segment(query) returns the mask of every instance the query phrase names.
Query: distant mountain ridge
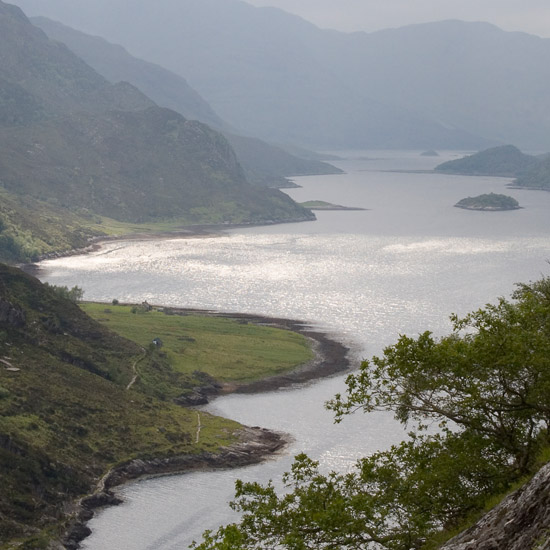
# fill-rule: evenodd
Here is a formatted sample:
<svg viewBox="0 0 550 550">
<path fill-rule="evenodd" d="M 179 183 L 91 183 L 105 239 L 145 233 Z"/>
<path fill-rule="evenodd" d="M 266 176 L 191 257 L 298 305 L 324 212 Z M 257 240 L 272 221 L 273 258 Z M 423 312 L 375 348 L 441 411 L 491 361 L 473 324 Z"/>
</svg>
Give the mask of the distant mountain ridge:
<svg viewBox="0 0 550 550">
<path fill-rule="evenodd" d="M 275 8 L 256 8 L 238 0 L 162 0 L 156 2 L 123 0 L 76 3 L 72 0 L 15 0 L 34 14 L 41 14 L 123 45 L 131 52 L 185 76 L 222 118 L 253 135 L 276 142 L 290 142 L 326 149 L 351 148 L 480 149 L 503 143 L 515 143 L 524 148 L 550 150 L 550 98 L 546 88 L 550 78 L 550 40 L 521 33 L 505 32 L 489 24 L 446 21 L 369 33 L 344 33 L 322 29 Z"/>
<path fill-rule="evenodd" d="M 1 72 L 5 90 L 6 85 L 19 86 L 17 93 L 23 92 L 33 98 L 37 104 L 51 115 L 66 114 L 82 111 L 98 113 L 111 109 L 131 110 L 137 111 L 155 104 L 135 88 L 123 83 L 114 86 L 93 70 L 82 60 L 76 56 L 66 47 L 48 40 L 45 34 L 30 24 L 19 8 L 2 2 L 0 13 L 0 35 L 2 47 Z"/>
<path fill-rule="evenodd" d="M 236 135 L 237 130 L 233 129 L 216 114 L 205 100 L 181 77 L 159 66 L 133 57 L 123 47 L 112 44 L 101 38 L 88 35 L 43 17 L 35 17 L 30 20 L 47 33 L 50 38 L 65 44 L 99 73 L 111 82 L 128 81 L 161 106 L 170 108 L 180 113 L 186 118 L 201 121 L 223 132 L 233 147 L 249 181 L 253 183 L 273 187 L 288 187 L 286 178 L 291 176 L 340 173 L 338 169 L 326 163 L 317 160 L 300 158 L 281 149 L 254 138 Z"/>
<path fill-rule="evenodd" d="M 121 46 L 112 44 L 101 38 L 90 36 L 44 17 L 34 17 L 29 20 L 41 29 L 52 39 L 65 44 L 80 58 L 111 83 L 126 81 L 134 85 L 159 105 L 178 112 L 188 119 L 197 120 L 219 129 L 229 129 L 228 125 L 214 112 L 210 106 L 188 83 L 184 78 L 157 65 L 133 57 Z"/>
<path fill-rule="evenodd" d="M 458 159 L 453 160 L 437 165 L 435 171 L 455 174 L 474 175 L 483 175 L 509 177 L 517 177 L 528 172 L 540 163 L 540 160 L 536 157 L 522 153 L 518 148 L 512 145 L 505 145 L 492 148 Z"/>
<path fill-rule="evenodd" d="M 436 166 L 435 171 L 445 173 L 478 176 L 483 175 L 501 177 L 510 177 L 515 178 L 512 186 L 538 190 L 550 190 L 550 155 L 535 156 L 524 154 L 516 147 L 512 145 L 507 145 L 488 149 L 465 157 L 449 161 Z"/>
<path fill-rule="evenodd" d="M 20 9 L 0 1 L 0 197 L 0 258 L 25 260 L 67 246 L 81 246 L 90 236 L 102 233 L 102 215 L 120 221 L 132 222 L 177 219 L 184 223 L 265 223 L 314 219 L 313 214 L 279 191 L 250 185 L 227 140 L 220 134 L 202 123 L 189 121 L 174 111 L 160 107 L 129 83 L 111 84 L 62 44 L 50 40 L 43 31 L 31 24 Z M 40 211 L 40 224 L 35 223 Z"/>
</svg>

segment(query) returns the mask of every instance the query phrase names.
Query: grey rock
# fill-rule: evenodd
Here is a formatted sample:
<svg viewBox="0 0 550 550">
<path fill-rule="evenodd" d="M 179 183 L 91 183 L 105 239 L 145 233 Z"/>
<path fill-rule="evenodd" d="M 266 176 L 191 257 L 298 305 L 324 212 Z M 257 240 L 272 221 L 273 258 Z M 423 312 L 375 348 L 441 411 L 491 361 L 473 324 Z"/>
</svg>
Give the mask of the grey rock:
<svg viewBox="0 0 550 550">
<path fill-rule="evenodd" d="M 26 323 L 26 316 L 24 311 L 19 307 L 14 305 L 8 301 L 4 300 L 0 300 L 0 323 L 6 323 L 17 328 L 24 326 Z"/>
<path fill-rule="evenodd" d="M 455 537 L 443 546 L 440 550 L 550 550 L 550 464 L 547 464 L 525 485 L 510 495 L 478 521 L 474 526 Z"/>
</svg>

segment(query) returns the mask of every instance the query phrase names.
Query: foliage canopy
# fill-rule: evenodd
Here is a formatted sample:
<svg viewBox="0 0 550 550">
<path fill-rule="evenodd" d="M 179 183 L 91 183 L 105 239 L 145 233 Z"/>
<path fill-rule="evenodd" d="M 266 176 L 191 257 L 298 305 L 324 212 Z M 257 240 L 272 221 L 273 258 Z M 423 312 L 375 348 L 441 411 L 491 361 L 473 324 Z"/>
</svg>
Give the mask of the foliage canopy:
<svg viewBox="0 0 550 550">
<path fill-rule="evenodd" d="M 519 285 L 511 300 L 501 299 L 461 318 L 452 315 L 453 329 L 448 336 L 438 339 L 427 331 L 414 338 L 402 336 L 379 357 L 363 362 L 359 370 L 347 378 L 347 395 L 338 395 L 326 405 L 335 413 L 338 422 L 354 411 L 390 410 L 404 424 L 414 421 L 418 430 L 401 444 L 361 459 L 350 473 L 321 473 L 317 463 L 302 454 L 297 456 L 291 472 L 284 476 L 285 490 L 279 495 L 273 484 L 237 483 L 236 499 L 231 505 L 243 514 L 240 522 L 206 533 L 202 543 L 194 546 L 200 550 L 264 549 L 281 548 L 292 550 L 321 549 L 374 549 L 405 550 L 425 548 L 437 532 L 458 527 L 471 513 L 480 510 L 488 496 L 505 491 L 512 483 L 533 470 L 540 447 L 548 445 L 550 412 L 550 280 L 546 278 L 534 283 Z M 438 432 L 424 430 L 435 424 Z"/>
</svg>

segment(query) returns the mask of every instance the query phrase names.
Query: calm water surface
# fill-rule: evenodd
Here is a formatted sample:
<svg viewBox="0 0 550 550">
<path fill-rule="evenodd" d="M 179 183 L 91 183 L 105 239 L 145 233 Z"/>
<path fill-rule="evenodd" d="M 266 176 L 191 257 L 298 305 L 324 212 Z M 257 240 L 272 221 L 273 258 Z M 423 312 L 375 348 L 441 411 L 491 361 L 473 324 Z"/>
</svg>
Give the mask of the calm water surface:
<svg viewBox="0 0 550 550">
<path fill-rule="evenodd" d="M 336 163 L 346 170 L 345 175 L 295 178 L 302 188 L 288 191 L 298 201 L 315 199 L 368 209 L 363 211 L 319 212 L 317 222 L 232 230 L 211 238 L 110 242 L 92 254 L 43 262 L 43 279 L 55 284 L 83 286 L 86 299 L 134 301 L 218 310 L 255 313 L 301 319 L 349 344 L 354 361 L 378 353 L 401 333 L 413 335 L 427 329 L 442 335 L 450 329 L 448 317 L 452 312 L 462 314 L 512 292 L 515 282 L 534 280 L 547 273 L 550 256 L 550 193 L 505 189 L 509 179 L 452 176 L 421 173 L 456 154 L 447 153 L 438 158 L 421 157 L 418 153 L 377 152 L 350 153 L 347 159 Z M 233 518 L 225 503 L 232 498 L 236 478 L 265 481 L 287 471 L 296 452 L 306 451 L 326 468 L 348 469 L 358 457 L 401 440 L 404 430 L 387 414 L 357 415 L 336 426 L 322 404 L 343 388 L 342 375 L 297 388 L 253 396 L 228 396 L 217 400 L 207 409 L 250 425 L 258 425 L 291 433 L 296 439 L 286 455 L 264 464 L 236 471 L 206 472 L 141 481 L 122 488 L 125 504 L 99 514 L 90 524 L 95 533 L 82 546 L 89 550 L 111 549 L 162 550 L 183 549 L 206 528 L 212 528 Z M 506 193 L 515 197 L 525 209 L 508 212 L 472 212 L 452 207 L 461 198 L 489 192 Z"/>
</svg>

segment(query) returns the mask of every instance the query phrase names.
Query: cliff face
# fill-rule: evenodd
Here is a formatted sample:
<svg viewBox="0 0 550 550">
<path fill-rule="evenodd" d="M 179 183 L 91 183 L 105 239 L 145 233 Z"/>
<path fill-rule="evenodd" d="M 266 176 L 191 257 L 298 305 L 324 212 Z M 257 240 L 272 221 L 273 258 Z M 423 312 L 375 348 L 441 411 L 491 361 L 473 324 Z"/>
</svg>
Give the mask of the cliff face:
<svg viewBox="0 0 550 550">
<path fill-rule="evenodd" d="M 441 550 L 550 550 L 550 464 L 546 464 L 535 476 L 531 481 L 510 495 L 481 519 L 476 525 L 454 538 L 441 548 Z"/>
</svg>

